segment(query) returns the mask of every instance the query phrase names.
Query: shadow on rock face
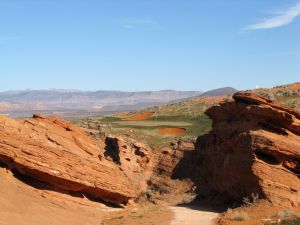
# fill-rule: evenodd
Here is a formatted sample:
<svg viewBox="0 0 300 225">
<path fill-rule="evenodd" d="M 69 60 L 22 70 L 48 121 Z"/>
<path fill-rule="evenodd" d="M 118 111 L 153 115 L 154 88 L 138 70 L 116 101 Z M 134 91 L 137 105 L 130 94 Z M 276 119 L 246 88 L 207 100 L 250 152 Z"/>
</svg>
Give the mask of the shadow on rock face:
<svg viewBox="0 0 300 225">
<path fill-rule="evenodd" d="M 121 208 L 121 207 L 115 204 L 108 203 L 101 200 L 88 195 L 84 194 L 80 192 L 71 191 L 67 191 L 54 186 L 37 180 L 27 176 L 21 174 L 15 171 L 11 171 L 13 172 L 13 176 L 20 181 L 25 184 L 35 188 L 35 189 L 45 191 L 49 191 L 56 192 L 62 194 L 69 195 L 73 197 L 82 199 L 85 198 L 89 199 L 91 201 L 100 203 L 110 207 L 117 208 Z M 6 167 L 1 167 L 4 168 Z"/>
<path fill-rule="evenodd" d="M 172 176 L 173 179 L 190 179 L 197 188 L 196 191 L 198 198 L 203 200 L 208 199 L 215 203 L 220 202 L 231 204 L 235 202 L 242 202 L 245 198 L 251 199 L 252 196 L 259 196 L 260 199 L 266 199 L 271 202 L 279 205 L 296 207 L 300 206 L 300 200 L 298 194 L 300 191 L 300 182 L 299 178 L 300 166 L 300 145 L 299 141 L 300 129 L 299 113 L 292 110 L 274 101 L 269 100 L 250 92 L 241 92 L 233 95 L 234 101 L 226 102 L 208 109 L 206 113 L 213 121 L 213 129 L 209 134 L 202 136 L 197 139 L 194 151 L 185 151 L 182 158 L 173 171 Z"/>
<path fill-rule="evenodd" d="M 113 161 L 115 163 L 119 165 L 121 165 L 119 153 L 120 153 L 119 150 L 120 149 L 118 145 L 118 140 L 116 138 L 112 138 L 108 137 L 105 140 L 105 149 L 104 156 L 106 157 L 110 157 Z"/>
</svg>

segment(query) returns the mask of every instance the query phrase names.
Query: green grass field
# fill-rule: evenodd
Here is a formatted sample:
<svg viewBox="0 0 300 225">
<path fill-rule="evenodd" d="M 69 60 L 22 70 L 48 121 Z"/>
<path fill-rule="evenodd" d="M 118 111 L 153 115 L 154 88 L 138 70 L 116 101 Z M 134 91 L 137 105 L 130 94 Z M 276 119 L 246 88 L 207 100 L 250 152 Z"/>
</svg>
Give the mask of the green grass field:
<svg viewBox="0 0 300 225">
<path fill-rule="evenodd" d="M 169 145 L 170 141 L 177 137 L 174 135 L 163 135 L 158 133 L 159 129 L 164 128 L 183 128 L 187 131 L 182 135 L 181 134 L 179 138 L 193 140 L 197 137 L 209 132 L 211 128 L 211 120 L 202 112 L 198 117 L 184 116 L 180 115 L 174 116 L 160 116 L 156 114 L 158 116 L 154 116 L 146 120 L 138 121 L 127 121 L 123 120 L 124 118 L 118 116 L 112 117 L 105 117 L 97 121 L 104 123 L 109 124 L 109 132 L 117 135 L 122 134 L 124 135 L 131 131 L 135 138 L 145 142 L 154 148 L 159 147 L 163 147 Z M 136 112 L 130 116 L 136 115 L 143 112 Z"/>
<path fill-rule="evenodd" d="M 102 132 L 118 135 L 116 136 L 124 135 L 128 136 L 129 135 L 136 139 L 146 143 L 154 148 L 168 146 L 172 140 L 180 137 L 181 139 L 194 140 L 199 136 L 208 133 L 211 129 L 212 121 L 204 114 L 205 108 L 203 104 L 191 104 L 189 100 L 188 102 L 186 102 L 162 106 L 163 107 L 155 107 L 144 110 L 137 111 L 126 114 L 119 114 L 107 117 L 91 117 L 74 122 L 80 126 L 86 128 L 98 127 L 99 126 L 103 128 Z M 160 128 L 184 128 L 186 132 L 180 135 L 164 134 L 159 133 Z M 129 118 L 143 113 L 146 112 L 156 112 L 152 117 L 145 120 L 135 121 L 125 121 Z M 188 104 L 189 114 L 183 108 Z M 172 110 L 169 109 L 170 106 Z"/>
<path fill-rule="evenodd" d="M 163 135 L 158 133 L 158 130 L 162 128 L 183 128 L 186 130 L 185 134 L 178 136 L 183 139 L 195 140 L 196 137 L 206 134 L 210 131 L 212 122 L 204 113 L 207 108 L 205 104 L 199 99 L 194 99 L 181 102 L 146 109 L 129 113 L 125 116 L 105 117 L 102 121 L 110 124 L 111 128 L 110 132 L 116 133 L 120 132 L 123 133 L 127 130 L 133 130 L 136 137 L 146 142 L 153 147 L 162 147 L 169 144 L 172 139 L 177 137 L 174 135 Z M 127 119 L 146 112 L 154 112 L 154 115 L 148 119 L 140 121 L 125 121 Z"/>
<path fill-rule="evenodd" d="M 165 127 L 163 126 L 170 127 L 186 127 L 191 126 L 194 124 L 181 121 L 158 121 L 148 120 L 144 120 L 142 121 L 125 121 L 111 122 L 114 124 L 126 127 L 143 127 L 143 128 L 147 127 L 151 128 L 152 127 Z"/>
<path fill-rule="evenodd" d="M 103 127 L 103 132 L 119 135 L 129 135 L 148 144 L 153 147 L 162 147 L 168 145 L 177 136 L 173 135 L 162 134 L 157 131 L 162 128 L 183 128 L 187 131 L 178 137 L 185 139 L 193 140 L 197 137 L 208 133 L 211 129 L 212 122 L 204 113 L 208 108 L 224 100 L 226 101 L 230 98 L 229 97 L 224 97 L 204 99 L 197 98 L 176 103 L 156 107 L 152 107 L 147 109 L 126 113 L 117 114 L 113 116 L 105 117 L 91 117 L 86 120 L 94 127 L 99 124 Z M 286 105 L 296 110 L 300 111 L 300 89 L 288 86 L 283 86 L 278 89 L 257 89 L 255 91 L 262 95 L 271 99 L 277 100 Z M 136 121 L 127 121 L 125 120 L 144 113 L 146 112 L 150 112 L 154 113 L 152 117 L 144 120 Z M 300 87 L 300 83 L 296 85 Z"/>
</svg>

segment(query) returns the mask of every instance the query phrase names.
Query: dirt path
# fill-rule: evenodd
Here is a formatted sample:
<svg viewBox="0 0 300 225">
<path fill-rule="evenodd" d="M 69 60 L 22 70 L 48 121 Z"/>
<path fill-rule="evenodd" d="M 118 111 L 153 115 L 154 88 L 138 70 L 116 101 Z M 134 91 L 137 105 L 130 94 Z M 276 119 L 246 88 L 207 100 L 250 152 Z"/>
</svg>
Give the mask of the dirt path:
<svg viewBox="0 0 300 225">
<path fill-rule="evenodd" d="M 172 222 L 171 221 L 171 225 L 213 225 L 213 220 L 217 218 L 218 217 L 218 213 L 205 211 L 201 208 L 195 209 L 184 207 L 170 207 L 170 209 L 174 214 L 174 218 Z"/>
</svg>

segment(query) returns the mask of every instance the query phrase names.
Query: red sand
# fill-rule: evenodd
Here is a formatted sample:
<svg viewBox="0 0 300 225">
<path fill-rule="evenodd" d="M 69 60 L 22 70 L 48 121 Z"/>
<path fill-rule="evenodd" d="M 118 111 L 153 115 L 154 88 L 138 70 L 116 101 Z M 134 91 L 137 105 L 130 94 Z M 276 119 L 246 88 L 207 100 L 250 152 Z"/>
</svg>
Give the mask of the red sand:
<svg viewBox="0 0 300 225">
<path fill-rule="evenodd" d="M 130 121 L 138 121 L 145 120 L 151 118 L 154 114 L 154 112 L 147 112 L 139 114 L 127 119 L 125 119 L 123 120 Z"/>
<path fill-rule="evenodd" d="M 184 128 L 162 128 L 158 130 L 158 133 L 164 135 L 181 135 L 185 133 L 186 131 L 186 129 Z"/>
</svg>

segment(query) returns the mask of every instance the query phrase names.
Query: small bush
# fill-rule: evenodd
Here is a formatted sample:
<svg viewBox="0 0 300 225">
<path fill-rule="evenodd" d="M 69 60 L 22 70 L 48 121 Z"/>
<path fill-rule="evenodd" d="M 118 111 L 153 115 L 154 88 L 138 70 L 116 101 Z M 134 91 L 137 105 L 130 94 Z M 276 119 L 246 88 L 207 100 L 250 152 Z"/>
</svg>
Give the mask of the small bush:
<svg viewBox="0 0 300 225">
<path fill-rule="evenodd" d="M 256 204 L 259 199 L 259 194 L 255 193 L 252 193 L 250 198 L 248 197 L 244 197 L 243 199 L 243 203 L 246 205 L 251 205 Z"/>
<path fill-rule="evenodd" d="M 278 216 L 281 220 L 282 219 L 294 217 L 296 217 L 300 218 L 300 213 L 297 213 L 293 211 L 289 210 L 284 210 L 280 212 L 279 211 Z"/>
<path fill-rule="evenodd" d="M 288 221 L 284 221 L 280 224 L 283 225 L 299 225 L 300 223 L 300 218 L 297 219 Z"/>
<path fill-rule="evenodd" d="M 273 223 L 270 225 L 279 225 L 277 224 L 282 225 L 300 225 L 300 218 L 297 219 L 285 220 L 279 223 L 275 222 L 277 223 Z M 267 225 L 266 223 L 265 225 Z"/>
<path fill-rule="evenodd" d="M 249 216 L 246 212 L 242 211 L 236 211 L 231 214 L 229 219 L 235 221 L 245 221 L 249 220 Z"/>
<path fill-rule="evenodd" d="M 300 225 L 300 213 L 295 212 L 290 210 L 283 210 L 277 214 L 277 216 L 276 220 L 278 220 L 278 222 L 274 222 L 265 224 L 265 225 L 269 224 L 276 225 Z"/>
<path fill-rule="evenodd" d="M 130 216 L 130 217 L 135 218 L 143 218 L 144 216 L 145 215 L 141 212 L 139 211 L 137 212 L 133 212 Z"/>
</svg>

